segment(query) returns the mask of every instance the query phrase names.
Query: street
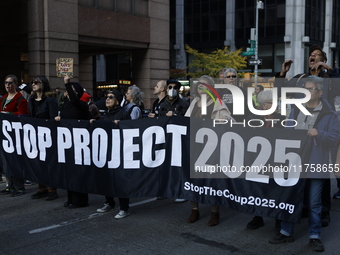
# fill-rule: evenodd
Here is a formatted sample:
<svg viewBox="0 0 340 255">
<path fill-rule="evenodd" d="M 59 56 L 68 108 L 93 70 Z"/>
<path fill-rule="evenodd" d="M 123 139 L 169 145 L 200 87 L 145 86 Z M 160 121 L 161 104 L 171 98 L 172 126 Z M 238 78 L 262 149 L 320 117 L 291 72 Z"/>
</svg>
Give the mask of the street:
<svg viewBox="0 0 340 255">
<path fill-rule="evenodd" d="M 307 219 L 302 219 L 301 223 L 296 225 L 295 232 L 295 242 L 286 244 L 276 245 L 271 244 L 267 241 L 275 235 L 274 219 L 265 218 L 265 226 L 255 230 L 246 229 L 247 222 L 253 217 L 227 208 L 220 208 L 221 215 L 220 224 L 214 227 L 207 226 L 210 216 L 210 205 L 200 205 L 200 220 L 191 224 L 185 223 L 191 211 L 189 202 L 175 204 L 173 199 L 156 200 L 156 198 L 130 199 L 130 216 L 116 221 L 114 217 L 118 212 L 118 207 L 107 213 L 97 213 L 95 209 L 102 208 L 105 197 L 98 195 L 89 195 L 90 206 L 84 208 L 72 209 L 64 208 L 63 204 L 66 200 L 66 190 L 58 190 L 59 198 L 53 201 L 45 201 L 45 199 L 33 200 L 29 197 L 38 190 L 37 185 L 27 186 L 27 194 L 17 197 L 12 197 L 8 195 L 0 195 L 1 210 L 0 225 L 0 254 L 12 255 L 31 254 L 162 254 L 248 254 L 314 254 L 308 244 Z M 325 248 L 324 254 L 339 254 L 340 244 L 338 236 L 340 227 L 340 200 L 332 199 L 331 222 L 330 226 L 323 228 L 322 237 Z M 336 190 L 335 180 L 332 180 L 332 195 Z M 6 187 L 3 181 L 0 185 L 1 190 Z"/>
</svg>

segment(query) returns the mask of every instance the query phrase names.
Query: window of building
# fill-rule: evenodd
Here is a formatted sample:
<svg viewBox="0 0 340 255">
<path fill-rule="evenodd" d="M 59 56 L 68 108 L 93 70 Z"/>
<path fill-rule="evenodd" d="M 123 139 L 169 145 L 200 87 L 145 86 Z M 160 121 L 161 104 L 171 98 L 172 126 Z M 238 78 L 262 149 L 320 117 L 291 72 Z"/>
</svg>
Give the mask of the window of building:
<svg viewBox="0 0 340 255">
<path fill-rule="evenodd" d="M 324 41 L 325 23 L 325 0 L 306 0 L 305 19 L 305 35 L 310 37 L 310 41 L 322 42 Z"/>
<path fill-rule="evenodd" d="M 148 0 L 79 0 L 79 5 L 84 6 L 102 9 L 111 10 L 119 12 L 138 15 L 143 16 L 148 16 Z"/>
<path fill-rule="evenodd" d="M 204 43 L 208 44 L 213 42 L 221 44 L 222 47 L 225 38 L 226 6 L 226 0 L 194 0 L 196 1 L 189 0 L 185 0 L 184 3 L 184 23 L 184 32 L 185 42 L 190 45 Z"/>
</svg>

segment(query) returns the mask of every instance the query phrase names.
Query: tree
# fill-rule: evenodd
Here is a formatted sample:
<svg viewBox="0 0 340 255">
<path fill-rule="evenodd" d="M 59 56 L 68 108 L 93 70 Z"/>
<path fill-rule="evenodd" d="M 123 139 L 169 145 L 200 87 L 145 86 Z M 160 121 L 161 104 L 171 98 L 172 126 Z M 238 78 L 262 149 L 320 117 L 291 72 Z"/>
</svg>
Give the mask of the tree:
<svg viewBox="0 0 340 255">
<path fill-rule="evenodd" d="M 212 77 L 218 77 L 219 71 L 223 68 L 233 68 L 237 70 L 241 69 L 247 66 L 246 57 L 241 56 L 242 49 L 240 49 L 233 52 L 229 51 L 227 46 L 222 49 L 218 49 L 214 51 L 209 54 L 204 53 L 200 53 L 196 50 L 187 45 L 186 46 L 186 52 L 193 55 L 194 59 L 187 68 L 196 68 L 196 72 L 188 72 L 187 74 L 194 78 L 199 77 L 203 75 L 208 75 Z"/>
</svg>

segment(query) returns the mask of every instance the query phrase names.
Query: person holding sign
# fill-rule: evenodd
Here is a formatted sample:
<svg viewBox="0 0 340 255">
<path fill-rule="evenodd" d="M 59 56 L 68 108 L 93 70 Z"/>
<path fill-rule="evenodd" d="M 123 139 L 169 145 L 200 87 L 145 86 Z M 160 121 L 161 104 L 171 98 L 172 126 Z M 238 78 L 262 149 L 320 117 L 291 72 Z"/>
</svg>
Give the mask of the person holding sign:
<svg viewBox="0 0 340 255">
<path fill-rule="evenodd" d="M 67 95 L 59 116 L 56 116 L 54 120 L 59 121 L 62 119 L 74 119 L 89 120 L 90 115 L 89 108 L 88 104 L 80 99 L 84 92 L 83 88 L 79 83 L 75 82 L 70 82 L 70 78 L 67 74 L 64 78 L 65 88 L 66 86 Z M 71 209 L 75 208 L 88 206 L 88 193 L 83 193 L 71 191 L 68 191 L 68 200 L 64 203 L 64 207 L 70 208 Z"/>
<path fill-rule="evenodd" d="M 123 96 L 119 91 L 113 90 L 108 93 L 106 100 L 106 105 L 108 109 L 105 113 L 104 117 L 104 121 L 108 121 L 117 123 L 121 120 L 127 120 L 131 119 L 130 114 L 120 105 L 123 100 Z M 129 198 L 119 198 L 120 205 L 120 209 L 119 213 L 115 217 L 115 219 L 119 219 L 124 218 L 130 215 L 129 211 Z M 102 213 L 108 212 L 115 207 L 114 197 L 110 196 L 106 196 L 106 201 L 103 207 L 97 210 L 97 212 Z"/>
<path fill-rule="evenodd" d="M 57 101 L 55 97 L 47 97 L 46 93 L 50 91 L 50 85 L 48 79 L 44 76 L 39 76 L 31 81 L 33 94 L 30 96 L 28 105 L 30 114 L 30 116 L 34 118 L 47 119 L 54 119 L 58 114 L 58 106 Z M 32 199 L 38 199 L 42 198 L 47 197 L 46 200 L 49 201 L 54 200 L 58 198 L 58 196 L 56 188 L 48 187 L 42 184 L 39 184 L 39 191 L 31 196 Z"/>
<path fill-rule="evenodd" d="M 259 116 L 254 114 L 250 114 L 246 120 L 257 120 L 251 123 L 256 126 L 270 128 L 282 128 L 281 121 L 285 119 L 285 117 L 277 112 L 273 112 L 272 114 L 264 116 Z M 256 94 L 256 101 L 258 105 L 258 110 L 267 110 L 272 108 L 273 102 L 273 94 L 271 90 L 261 91 L 260 92 L 260 88 Z M 254 230 L 264 226 L 264 222 L 263 217 L 259 216 L 254 216 L 252 220 L 248 222 L 246 228 Z M 276 220 L 275 226 L 279 231 L 281 222 L 280 220 Z M 257 88 L 261 85 L 259 85 L 255 88 Z"/>
<path fill-rule="evenodd" d="M 308 208 L 309 228 L 309 236 L 311 248 L 315 251 L 324 252 L 324 247 L 320 239 L 322 225 L 321 221 L 322 205 L 322 190 L 325 183 L 330 177 L 330 171 L 315 171 L 315 166 L 329 166 L 329 158 L 330 148 L 335 145 L 340 137 L 339 132 L 339 126 L 337 116 L 327 101 L 321 98 L 323 91 L 323 78 L 315 76 L 310 76 L 305 78 L 303 87 L 311 92 L 311 99 L 304 105 L 312 115 L 306 115 L 296 107 L 293 108 L 289 119 L 294 119 L 297 123 L 295 129 L 307 130 L 306 135 L 310 137 L 311 141 L 311 149 L 307 166 L 304 170 L 306 174 L 305 199 Z M 282 221 L 280 233 L 268 242 L 275 244 L 279 244 L 294 241 L 293 235 L 295 223 Z"/>
<path fill-rule="evenodd" d="M 3 95 L 0 99 L 1 113 L 9 114 L 13 114 L 18 116 L 27 115 L 29 114 L 28 110 L 27 101 L 20 92 L 17 92 L 18 82 L 18 78 L 14 75 L 7 75 L 4 83 L 7 94 Z M 1 191 L 1 194 L 10 194 L 13 196 L 18 196 L 22 195 L 26 193 L 24 185 L 24 180 L 16 177 L 11 176 L 6 179 L 7 184 L 5 189 Z"/>
<path fill-rule="evenodd" d="M 215 103 L 213 98 L 208 95 L 212 95 L 214 88 L 214 81 L 210 76 L 204 75 L 199 78 L 197 85 L 197 91 L 198 96 L 193 99 L 185 115 L 185 116 L 189 117 L 198 118 L 204 118 L 204 114 L 202 114 L 202 110 L 204 103 L 206 106 L 206 114 L 207 118 L 225 120 L 232 120 L 229 110 L 223 102 L 222 100 L 216 100 Z M 187 220 L 188 223 L 193 223 L 197 221 L 200 216 L 198 203 L 194 201 L 191 201 L 191 214 Z M 214 226 L 218 224 L 220 216 L 219 211 L 219 207 L 213 204 L 211 211 L 211 217 L 208 223 L 209 226 Z"/>
</svg>

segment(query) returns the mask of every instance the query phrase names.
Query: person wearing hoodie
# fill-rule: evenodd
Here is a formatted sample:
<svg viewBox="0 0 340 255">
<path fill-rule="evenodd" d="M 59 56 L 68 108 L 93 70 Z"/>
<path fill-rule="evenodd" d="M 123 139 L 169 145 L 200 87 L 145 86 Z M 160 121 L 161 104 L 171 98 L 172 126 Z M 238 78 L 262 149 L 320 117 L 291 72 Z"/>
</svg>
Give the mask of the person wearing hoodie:
<svg viewBox="0 0 340 255">
<path fill-rule="evenodd" d="M 85 102 L 80 100 L 84 92 L 83 87 L 77 82 L 71 82 L 70 78 L 67 74 L 64 78 L 65 88 L 66 86 L 67 95 L 64 103 L 60 112 L 60 116 L 56 116 L 54 119 L 57 121 L 64 119 L 89 120 L 90 118 L 89 105 Z M 86 193 L 76 192 L 68 190 L 68 200 L 64 203 L 64 207 L 71 209 L 88 206 L 88 194 Z"/>
</svg>

